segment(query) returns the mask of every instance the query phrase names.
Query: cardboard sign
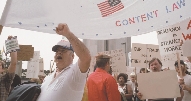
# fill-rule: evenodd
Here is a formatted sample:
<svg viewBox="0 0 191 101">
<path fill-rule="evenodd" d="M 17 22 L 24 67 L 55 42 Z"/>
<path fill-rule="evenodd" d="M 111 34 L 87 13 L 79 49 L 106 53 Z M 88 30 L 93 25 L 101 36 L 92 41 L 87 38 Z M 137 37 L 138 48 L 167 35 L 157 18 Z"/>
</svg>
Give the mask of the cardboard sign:
<svg viewBox="0 0 191 101">
<path fill-rule="evenodd" d="M 167 70 L 169 71 L 158 72 L 142 73 L 137 74 L 137 76 L 139 92 L 142 93 L 143 97 L 141 98 L 146 99 L 150 99 L 167 98 L 173 98 L 180 97 L 180 90 L 178 82 L 177 74 L 175 70 Z"/>
<path fill-rule="evenodd" d="M 155 57 L 156 58 L 161 59 L 159 51 L 159 49 L 158 45 L 147 44 L 133 43 L 132 42 L 131 57 L 131 66 L 133 67 L 137 67 L 146 68 L 148 67 L 148 63 L 151 59 Z"/>
<path fill-rule="evenodd" d="M 6 52 L 7 55 L 8 53 L 18 51 L 20 49 L 18 43 L 17 37 L 16 36 L 14 37 L 10 38 L 12 39 L 5 40 Z"/>
<path fill-rule="evenodd" d="M 17 54 L 17 60 L 20 61 L 31 61 L 29 60 L 33 57 L 34 51 L 34 47 L 31 46 L 33 45 L 19 45 L 20 49 L 20 50 Z"/>
<path fill-rule="evenodd" d="M 115 50 L 100 52 L 96 54 L 100 55 L 98 54 L 103 54 L 110 55 L 112 57 L 111 60 L 111 67 L 114 75 L 115 74 L 122 73 L 126 73 L 127 69 L 126 68 L 126 59 L 125 54 L 122 49 L 117 49 L 119 50 Z M 96 60 L 95 56 L 93 57 L 92 57 L 90 69 L 90 72 L 92 72 L 96 62 Z"/>
</svg>

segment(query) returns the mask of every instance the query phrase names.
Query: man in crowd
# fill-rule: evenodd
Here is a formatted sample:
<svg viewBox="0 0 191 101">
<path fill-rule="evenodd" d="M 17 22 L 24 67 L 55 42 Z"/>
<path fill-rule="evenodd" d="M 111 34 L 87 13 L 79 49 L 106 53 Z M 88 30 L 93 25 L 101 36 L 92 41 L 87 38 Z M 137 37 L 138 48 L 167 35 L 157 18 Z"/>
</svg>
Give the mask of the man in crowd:
<svg viewBox="0 0 191 101">
<path fill-rule="evenodd" d="M 66 25 L 68 24 L 59 24 L 57 28 L 56 29 L 56 33 L 60 35 L 65 36 L 69 41 L 70 42 L 61 40 L 57 45 L 53 46 L 52 51 L 56 52 L 55 53 L 55 56 L 54 56 L 57 68 L 57 71 L 54 71 L 51 75 L 46 77 L 41 87 L 41 93 L 38 98 L 37 101 L 80 101 L 82 98 L 87 75 L 90 64 L 91 58 L 89 51 L 83 43 L 70 31 L 68 26 Z M 74 51 L 79 58 L 78 62 L 76 64 L 72 64 L 74 57 Z"/>
<path fill-rule="evenodd" d="M 97 67 L 95 71 L 88 77 L 87 85 L 88 89 L 88 101 L 120 101 L 121 99 L 120 93 L 119 93 L 117 84 L 116 80 L 112 77 L 112 75 L 107 72 L 109 72 L 111 68 L 110 67 L 110 59 L 111 57 L 107 55 L 98 55 L 96 58 L 96 63 Z"/>
<path fill-rule="evenodd" d="M 11 52 L 10 54 L 11 60 L 10 64 L 7 70 L 6 69 L 4 66 L 4 64 L 1 60 L 0 63 L 0 101 L 6 101 L 7 98 L 10 90 L 11 89 L 11 85 L 13 81 L 15 74 L 16 67 L 17 61 L 17 52 Z M 13 36 L 9 36 L 8 39 L 11 39 L 12 37 Z"/>
</svg>

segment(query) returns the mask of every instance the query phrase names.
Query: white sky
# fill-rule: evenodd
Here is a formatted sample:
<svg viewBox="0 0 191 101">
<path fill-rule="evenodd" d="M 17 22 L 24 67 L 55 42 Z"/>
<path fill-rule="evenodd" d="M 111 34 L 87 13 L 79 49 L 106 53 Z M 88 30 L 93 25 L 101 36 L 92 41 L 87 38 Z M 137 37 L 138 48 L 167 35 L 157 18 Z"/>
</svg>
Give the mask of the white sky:
<svg viewBox="0 0 191 101">
<path fill-rule="evenodd" d="M 53 34 L 44 33 L 32 31 L 26 30 L 21 29 L 13 28 L 4 27 L 2 32 L 0 36 L 0 49 L 1 51 L 5 43 L 5 41 L 9 35 L 16 36 L 18 37 L 18 40 L 19 44 L 26 45 L 31 45 L 33 46 L 35 51 L 40 51 L 40 55 L 43 59 L 44 57 L 44 69 L 49 69 L 50 65 L 50 61 L 53 60 L 54 54 L 55 53 L 51 51 L 53 45 L 55 45 L 58 41 L 62 39 L 62 36 L 57 35 Z M 155 32 L 151 32 L 153 33 L 150 33 L 142 35 L 132 37 L 132 43 L 136 43 L 151 44 L 158 44 L 158 41 L 157 36 Z M 1 17 L 6 1 L 7 0 L 1 0 L 0 5 L 0 17 Z M 23 64 L 23 68 L 27 68 L 27 62 L 24 62 Z M 77 56 L 76 55 L 74 61 L 75 63 L 78 59 Z"/>
</svg>

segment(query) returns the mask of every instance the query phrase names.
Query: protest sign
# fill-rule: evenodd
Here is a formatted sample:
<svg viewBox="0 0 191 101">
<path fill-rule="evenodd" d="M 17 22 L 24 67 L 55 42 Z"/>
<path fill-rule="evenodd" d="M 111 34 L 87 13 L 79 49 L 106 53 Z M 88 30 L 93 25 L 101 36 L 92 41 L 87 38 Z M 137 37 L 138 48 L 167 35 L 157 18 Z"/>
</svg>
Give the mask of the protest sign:
<svg viewBox="0 0 191 101">
<path fill-rule="evenodd" d="M 39 74 L 37 75 L 44 75 L 44 62 L 42 57 L 40 60 L 39 58 Z"/>
<path fill-rule="evenodd" d="M 167 98 L 175 98 L 180 97 L 180 90 L 178 82 L 177 74 L 175 70 L 167 70 L 169 71 L 157 72 L 145 73 L 141 73 L 137 74 L 137 78 L 139 87 L 139 92 L 141 92 L 143 96 L 142 99 L 150 99 Z"/>
<path fill-rule="evenodd" d="M 152 58 L 156 58 L 161 59 L 159 51 L 159 49 L 158 45 L 147 44 L 133 43 L 132 42 L 131 57 L 131 66 L 133 67 L 137 67 L 146 68 L 148 67 L 148 63 Z"/>
<path fill-rule="evenodd" d="M 17 56 L 17 60 L 22 61 L 31 61 L 29 60 L 33 57 L 34 51 L 34 47 L 31 46 L 33 45 L 19 45 L 20 49 L 20 51 L 18 51 Z"/>
<path fill-rule="evenodd" d="M 114 75 L 115 74 L 122 73 L 126 73 L 127 69 L 126 68 L 126 61 L 125 54 L 122 49 L 116 49 L 118 50 L 113 50 L 109 51 L 99 52 L 97 53 L 98 55 L 103 54 L 108 55 L 112 57 L 111 60 L 111 67 Z M 95 55 L 93 58 L 92 56 L 90 68 L 90 72 L 92 72 L 96 62 L 96 60 Z"/>
<path fill-rule="evenodd" d="M 157 31 L 158 36 L 159 50 L 160 48 L 161 59 L 164 67 L 170 67 L 170 69 L 174 69 L 174 62 L 177 61 L 176 54 L 177 53 L 181 54 L 180 55 L 180 59 L 183 60 L 184 60 L 184 56 L 191 56 L 191 45 L 190 47 L 191 41 L 190 41 L 191 39 L 189 33 L 191 33 L 191 30 L 189 28 L 189 23 L 190 19 L 186 19 L 188 20 L 185 20 L 180 23 L 178 23 L 172 26 L 167 27 Z M 184 43 L 181 47 L 180 45 L 181 39 L 183 39 Z"/>
<path fill-rule="evenodd" d="M 38 78 L 39 70 L 39 61 L 37 58 L 36 60 L 30 59 L 32 60 L 28 61 L 27 67 L 26 78 Z"/>
<path fill-rule="evenodd" d="M 18 28 L 47 33 L 51 33 L 55 34 L 55 27 L 57 27 L 58 23 L 67 23 L 72 31 L 78 38 L 85 39 L 92 39 L 99 40 L 114 39 L 128 37 L 142 34 L 158 30 L 164 27 L 172 25 L 182 21 L 187 18 L 191 16 L 190 10 L 191 6 L 190 7 L 191 1 L 189 0 L 162 0 L 164 1 L 158 0 L 92 0 L 88 1 L 80 0 L 55 0 L 57 1 L 51 0 L 37 0 L 39 1 L 33 0 L 7 0 L 7 2 L 1 18 L 0 25 L 7 27 Z M 63 10 L 61 14 L 59 10 Z"/>
<path fill-rule="evenodd" d="M 18 51 L 20 49 L 18 43 L 17 37 L 16 36 L 14 37 L 10 38 L 12 39 L 5 40 L 6 52 L 7 55 L 8 53 Z"/>
</svg>

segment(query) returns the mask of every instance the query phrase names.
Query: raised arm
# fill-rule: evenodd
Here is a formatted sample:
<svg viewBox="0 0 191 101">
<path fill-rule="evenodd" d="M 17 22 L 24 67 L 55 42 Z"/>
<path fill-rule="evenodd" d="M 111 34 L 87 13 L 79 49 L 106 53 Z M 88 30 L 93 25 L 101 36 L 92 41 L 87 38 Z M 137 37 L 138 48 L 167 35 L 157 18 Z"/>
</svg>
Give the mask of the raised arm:
<svg viewBox="0 0 191 101">
<path fill-rule="evenodd" d="M 10 54 L 11 60 L 10 64 L 8 68 L 8 72 L 10 73 L 14 73 L 16 69 L 17 61 L 17 52 L 11 52 Z M 8 39 L 11 39 L 12 37 L 13 36 L 9 36 Z"/>
<path fill-rule="evenodd" d="M 74 50 L 74 51 L 79 58 L 78 63 L 79 67 L 81 72 L 83 73 L 87 72 L 88 68 L 89 69 L 91 58 L 90 53 L 86 46 L 70 31 L 68 26 L 66 25 L 68 24 L 59 24 L 57 28 L 56 27 L 56 32 L 60 35 L 62 35 L 66 37 L 68 39 L 72 46 Z"/>
</svg>

